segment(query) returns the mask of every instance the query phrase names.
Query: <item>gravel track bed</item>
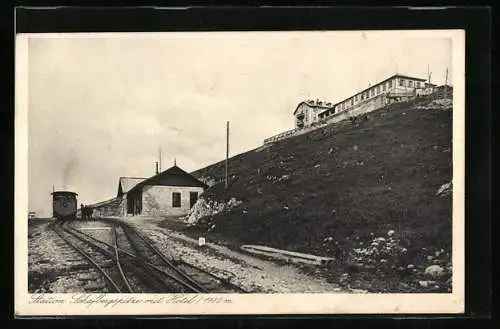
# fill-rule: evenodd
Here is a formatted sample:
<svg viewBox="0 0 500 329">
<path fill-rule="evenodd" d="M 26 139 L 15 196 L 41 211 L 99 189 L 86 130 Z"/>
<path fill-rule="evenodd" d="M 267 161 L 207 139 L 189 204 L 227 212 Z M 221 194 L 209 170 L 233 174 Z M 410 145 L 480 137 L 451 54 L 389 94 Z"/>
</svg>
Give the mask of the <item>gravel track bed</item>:
<svg viewBox="0 0 500 329">
<path fill-rule="evenodd" d="M 76 221 L 71 223 L 71 227 L 77 229 L 81 229 L 81 231 L 95 238 L 108 244 L 113 245 L 114 243 L 114 237 L 113 233 L 112 228 L 109 224 L 98 221 Z M 109 229 L 103 229 L 107 227 Z"/>
<path fill-rule="evenodd" d="M 94 268 L 92 268 L 82 256 L 75 251 L 51 229 L 48 223 L 43 225 L 29 226 L 28 249 L 28 277 L 29 293 L 66 293 L 103 291 L 106 286 L 104 281 Z"/>
</svg>

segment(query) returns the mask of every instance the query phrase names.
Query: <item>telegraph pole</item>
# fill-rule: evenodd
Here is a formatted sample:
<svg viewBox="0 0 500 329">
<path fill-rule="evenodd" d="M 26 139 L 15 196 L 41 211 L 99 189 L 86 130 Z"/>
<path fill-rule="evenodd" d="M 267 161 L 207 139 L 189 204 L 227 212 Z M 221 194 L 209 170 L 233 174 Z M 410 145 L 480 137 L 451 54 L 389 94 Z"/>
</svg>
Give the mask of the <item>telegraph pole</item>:
<svg viewBox="0 0 500 329">
<path fill-rule="evenodd" d="M 429 63 L 427 68 L 428 82 L 428 86 L 430 89 L 432 91 L 431 82 L 431 75 L 432 73 L 430 72 Z M 431 93 L 429 96 L 430 99 L 432 97 L 430 97 L 432 93 L 432 92 Z"/>
<path fill-rule="evenodd" d="M 447 88 L 448 72 L 448 68 L 446 68 L 445 84 L 444 87 L 444 97 L 446 100 L 447 96 Z"/>
<path fill-rule="evenodd" d="M 226 152 L 225 171 L 225 187 L 227 190 L 228 186 L 228 164 L 229 146 L 229 121 L 227 121 L 226 128 Z"/>
<path fill-rule="evenodd" d="M 161 172 L 161 166 L 162 160 L 161 147 L 159 147 L 159 172 Z"/>
</svg>

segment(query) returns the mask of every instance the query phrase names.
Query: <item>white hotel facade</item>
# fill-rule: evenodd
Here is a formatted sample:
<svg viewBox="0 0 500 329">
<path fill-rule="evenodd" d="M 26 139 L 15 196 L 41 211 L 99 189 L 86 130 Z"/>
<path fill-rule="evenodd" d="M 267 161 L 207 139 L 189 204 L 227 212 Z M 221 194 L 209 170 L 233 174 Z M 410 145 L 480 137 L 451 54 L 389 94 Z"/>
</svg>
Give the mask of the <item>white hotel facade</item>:
<svg viewBox="0 0 500 329">
<path fill-rule="evenodd" d="M 326 103 L 319 101 L 306 101 L 299 103 L 294 112 L 296 128 L 304 128 L 317 122 L 327 120 L 331 117 L 338 116 L 338 121 L 345 119 L 340 113 L 349 113 L 349 116 L 354 116 L 372 111 L 391 103 L 403 101 L 407 100 L 418 95 L 431 94 L 435 85 L 427 83 L 425 79 L 408 76 L 406 75 L 396 74 L 337 103 Z"/>
</svg>

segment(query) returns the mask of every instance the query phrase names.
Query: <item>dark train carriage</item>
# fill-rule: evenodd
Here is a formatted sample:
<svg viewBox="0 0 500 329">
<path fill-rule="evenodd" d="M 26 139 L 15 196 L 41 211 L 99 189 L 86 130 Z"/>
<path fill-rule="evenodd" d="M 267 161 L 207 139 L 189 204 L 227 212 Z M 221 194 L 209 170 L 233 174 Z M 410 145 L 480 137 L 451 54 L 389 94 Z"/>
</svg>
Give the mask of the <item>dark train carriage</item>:
<svg viewBox="0 0 500 329">
<path fill-rule="evenodd" d="M 53 199 L 53 216 L 57 219 L 75 219 L 77 211 L 77 193 L 66 191 L 56 191 L 52 193 Z"/>
</svg>

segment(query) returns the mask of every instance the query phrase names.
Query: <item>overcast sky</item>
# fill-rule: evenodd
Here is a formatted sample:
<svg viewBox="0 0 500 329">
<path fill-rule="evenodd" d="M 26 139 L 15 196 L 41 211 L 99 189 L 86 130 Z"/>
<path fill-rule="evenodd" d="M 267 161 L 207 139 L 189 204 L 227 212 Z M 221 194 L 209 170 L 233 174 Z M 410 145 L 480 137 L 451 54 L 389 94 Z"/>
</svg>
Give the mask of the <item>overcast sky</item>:
<svg viewBox="0 0 500 329">
<path fill-rule="evenodd" d="M 450 69 L 448 81 L 452 81 L 451 39 L 439 37 L 418 37 L 404 33 L 340 32 L 189 33 L 90 35 L 85 36 L 57 35 L 29 38 L 29 132 L 29 209 L 51 215 L 51 185 L 59 189 L 69 189 L 79 193 L 79 202 L 88 203 L 102 201 L 116 195 L 119 176 L 149 177 L 153 175 L 160 145 L 163 153 L 163 169 L 170 167 L 176 157 L 178 167 L 190 172 L 221 160 L 225 157 L 225 124 L 230 121 L 231 134 L 230 153 L 234 155 L 260 146 L 264 138 L 295 127 L 292 113 L 300 101 L 308 98 L 336 102 L 397 72 L 425 78 L 429 64 L 433 83 L 444 84 L 446 67 Z"/>
</svg>

